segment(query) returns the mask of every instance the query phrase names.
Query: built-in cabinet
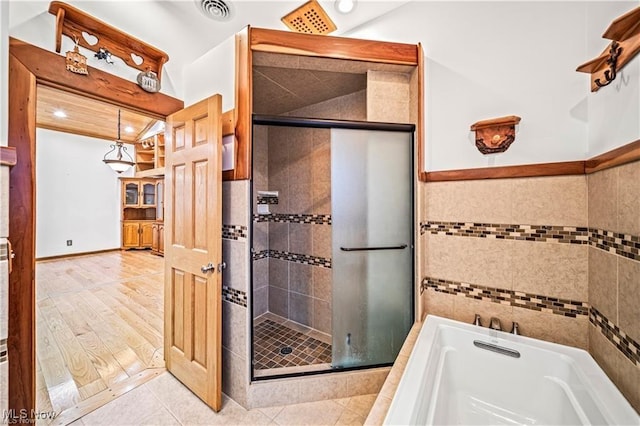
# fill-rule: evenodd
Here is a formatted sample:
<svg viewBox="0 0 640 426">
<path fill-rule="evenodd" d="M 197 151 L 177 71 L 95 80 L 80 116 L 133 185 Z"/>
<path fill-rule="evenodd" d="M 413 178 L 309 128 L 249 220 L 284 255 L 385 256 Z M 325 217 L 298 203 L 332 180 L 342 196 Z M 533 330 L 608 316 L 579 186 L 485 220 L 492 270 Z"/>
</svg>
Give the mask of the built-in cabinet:
<svg viewBox="0 0 640 426">
<path fill-rule="evenodd" d="M 159 133 L 136 143 L 136 177 L 145 177 L 161 175 L 164 173 L 165 155 L 164 133 Z"/>
<path fill-rule="evenodd" d="M 154 239 L 154 222 L 157 220 L 158 210 L 162 210 L 161 200 L 158 196 L 158 179 L 121 178 L 122 192 L 122 249 L 137 249 L 152 248 Z"/>
</svg>

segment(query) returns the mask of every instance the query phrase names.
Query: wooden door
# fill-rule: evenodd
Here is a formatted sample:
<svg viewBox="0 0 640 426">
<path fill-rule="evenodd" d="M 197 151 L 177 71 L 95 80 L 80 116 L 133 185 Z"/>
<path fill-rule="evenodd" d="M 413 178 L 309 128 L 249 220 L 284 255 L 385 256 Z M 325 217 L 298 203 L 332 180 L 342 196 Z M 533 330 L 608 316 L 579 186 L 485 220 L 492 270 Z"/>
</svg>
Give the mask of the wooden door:
<svg viewBox="0 0 640 426">
<path fill-rule="evenodd" d="M 221 96 L 216 95 L 168 116 L 165 134 L 165 228 L 165 359 L 167 369 L 214 410 L 218 411 L 221 407 L 221 271 L 219 266 L 222 262 L 221 247 L 221 161 L 222 141 Z"/>
</svg>

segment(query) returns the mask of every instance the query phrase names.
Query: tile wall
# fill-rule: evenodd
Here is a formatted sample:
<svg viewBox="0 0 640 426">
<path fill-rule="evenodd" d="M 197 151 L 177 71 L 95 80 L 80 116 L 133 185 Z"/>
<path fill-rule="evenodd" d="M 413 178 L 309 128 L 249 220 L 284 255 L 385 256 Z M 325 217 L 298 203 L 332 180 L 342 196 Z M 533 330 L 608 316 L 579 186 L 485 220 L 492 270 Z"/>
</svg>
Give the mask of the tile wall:
<svg viewBox="0 0 640 426">
<path fill-rule="evenodd" d="M 421 215 L 422 275 L 421 291 L 425 312 L 471 323 L 477 312 L 487 326 L 491 317 L 498 317 L 508 332 L 515 320 L 524 335 L 589 350 L 635 408 L 640 411 L 640 289 L 640 161 L 590 175 L 449 182 L 432 182 L 421 185 L 423 204 Z"/>
<path fill-rule="evenodd" d="M 223 392 L 240 404 L 246 407 L 250 358 L 248 354 L 248 321 L 249 313 L 248 308 L 249 252 L 250 248 L 248 237 L 250 220 L 249 215 L 249 181 L 230 181 L 222 183 L 223 205 L 223 231 L 222 248 L 223 260 L 227 266 L 222 275 L 222 316 L 223 320 L 222 339 L 222 347 L 223 375 L 222 382 Z"/>
<path fill-rule="evenodd" d="M 254 318 L 268 311 L 326 333 L 331 334 L 331 172 L 330 129 L 321 129 L 254 126 L 254 190 L 253 194 L 254 230 L 253 240 Z M 361 91 L 290 112 L 290 116 L 336 119 L 365 120 L 365 92 Z M 258 190 L 278 191 L 278 198 L 259 200 Z M 257 215 L 258 202 L 268 205 L 270 215 Z"/>
<path fill-rule="evenodd" d="M 7 238 L 9 229 L 8 224 L 9 182 L 9 167 L 2 165 L 0 168 L 0 206 L 4 206 L 0 214 L 0 413 L 4 413 L 8 406 L 8 356 L 7 349 L 8 327 L 8 267 L 9 251 Z"/>
<path fill-rule="evenodd" d="M 588 210 L 589 226 L 594 235 L 594 240 L 588 249 L 589 263 L 589 302 L 591 306 L 590 321 L 588 327 L 590 352 L 635 408 L 640 413 L 640 207 L 640 161 L 594 173 L 588 176 L 589 205 Z"/>
</svg>

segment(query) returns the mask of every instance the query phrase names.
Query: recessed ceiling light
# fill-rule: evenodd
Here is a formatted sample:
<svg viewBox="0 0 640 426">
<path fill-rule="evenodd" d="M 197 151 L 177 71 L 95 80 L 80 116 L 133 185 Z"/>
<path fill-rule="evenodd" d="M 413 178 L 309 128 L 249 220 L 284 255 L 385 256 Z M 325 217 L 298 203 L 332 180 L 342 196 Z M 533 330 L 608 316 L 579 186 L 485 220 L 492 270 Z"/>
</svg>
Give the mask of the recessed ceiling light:
<svg viewBox="0 0 640 426">
<path fill-rule="evenodd" d="M 134 132 L 134 131 L 133 127 L 129 126 L 126 126 L 124 129 L 124 130 L 126 133 L 130 133 Z"/>
<path fill-rule="evenodd" d="M 66 118 L 67 116 L 67 115 L 64 111 L 60 110 L 55 110 L 53 114 L 55 117 L 62 118 Z"/>
<path fill-rule="evenodd" d="M 351 12 L 355 9 L 357 0 L 336 0 L 335 2 L 335 6 L 336 8 L 340 13 L 347 14 Z"/>
</svg>

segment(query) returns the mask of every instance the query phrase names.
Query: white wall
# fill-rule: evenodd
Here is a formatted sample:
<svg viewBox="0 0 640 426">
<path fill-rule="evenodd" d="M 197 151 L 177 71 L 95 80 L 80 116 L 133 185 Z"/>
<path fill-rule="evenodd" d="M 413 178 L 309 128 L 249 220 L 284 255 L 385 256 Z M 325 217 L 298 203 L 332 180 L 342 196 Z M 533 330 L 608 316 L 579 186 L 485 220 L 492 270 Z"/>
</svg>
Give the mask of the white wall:
<svg viewBox="0 0 640 426">
<path fill-rule="evenodd" d="M 0 91 L 0 146 L 8 146 L 7 140 L 8 132 L 7 128 L 8 118 L 8 89 L 8 77 L 9 65 L 8 67 L 9 57 L 8 49 L 9 39 L 9 4 L 5 1 L 0 1 L 0 88 L 2 88 Z"/>
<path fill-rule="evenodd" d="M 588 119 L 595 119 L 590 103 L 589 75 L 574 71 L 577 66 L 590 59 L 596 52 L 587 48 L 587 13 L 595 7 L 610 11 L 595 33 L 600 36 L 612 18 L 633 7 L 634 3 L 614 4 L 610 2 L 599 4 L 584 2 L 412 2 L 348 33 L 352 37 L 423 44 L 426 59 L 425 82 L 426 170 L 443 170 L 578 160 L 585 159 L 588 154 Z M 516 140 L 506 153 L 484 156 L 475 148 L 473 134 L 468 127 L 477 120 L 516 114 L 523 119 L 517 130 Z M 630 106 L 629 113 L 620 119 L 627 122 L 634 113 Z"/>
<path fill-rule="evenodd" d="M 132 175 L 133 170 L 119 175 L 102 162 L 103 156 L 109 149 L 110 142 L 102 140 L 37 128 L 36 161 L 36 258 L 111 249 L 120 247 L 121 230 L 120 225 L 120 200 L 121 194 L 119 177 Z M 66 243 L 68 239 L 73 240 L 73 245 L 67 248 Z M 133 155 L 133 146 L 126 145 L 129 151 Z"/>
<path fill-rule="evenodd" d="M 640 55 L 636 57 L 626 65 L 611 84 L 588 95 L 588 109 L 589 131 L 588 140 L 589 158 L 636 140 L 640 138 Z M 587 59 L 593 58 L 609 47 L 610 41 L 601 37 L 605 30 L 615 18 L 639 6 L 640 2 L 627 2 L 587 3 L 587 23 L 586 34 L 588 54 Z"/>
<path fill-rule="evenodd" d="M 199 101 L 215 94 L 222 94 L 222 111 L 224 112 L 235 108 L 235 35 L 228 38 L 215 48 L 211 50 L 191 64 L 184 67 L 183 74 L 185 79 L 184 84 L 185 95 L 184 100 L 185 107 L 191 105 Z"/>
</svg>

